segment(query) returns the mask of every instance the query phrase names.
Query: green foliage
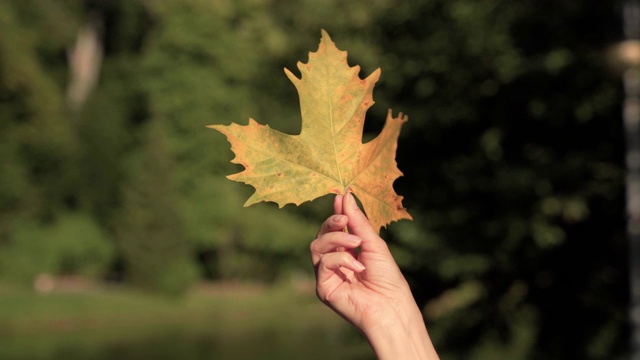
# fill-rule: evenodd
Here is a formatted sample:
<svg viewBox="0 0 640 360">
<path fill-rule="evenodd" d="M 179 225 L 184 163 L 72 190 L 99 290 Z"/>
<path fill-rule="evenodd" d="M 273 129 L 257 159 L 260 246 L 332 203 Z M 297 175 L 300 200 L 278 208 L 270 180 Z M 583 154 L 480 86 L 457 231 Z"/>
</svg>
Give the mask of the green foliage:
<svg viewBox="0 0 640 360">
<path fill-rule="evenodd" d="M 168 155 L 181 165 L 175 179 L 186 236 L 202 259 L 205 274 L 210 277 L 273 280 L 277 279 L 282 268 L 304 267 L 300 259 L 306 248 L 299 246 L 301 239 L 310 238 L 316 233 L 307 221 L 296 216 L 293 211 L 282 214 L 268 206 L 250 210 L 241 207 L 249 189 L 229 183 L 224 176 L 238 171 L 228 160 L 233 156 L 223 136 L 213 134 L 204 128 L 212 122 L 242 120 L 261 112 L 256 105 L 265 94 L 256 84 L 267 84 L 274 76 L 263 75 L 269 68 L 269 47 L 278 47 L 277 32 L 270 32 L 265 36 L 274 38 L 263 44 L 264 27 L 256 28 L 252 21 L 272 21 L 248 3 L 192 1 L 156 3 L 149 9 L 157 25 L 149 37 L 145 55 L 142 62 L 141 83 L 149 109 L 149 121 L 165 123 Z M 289 126 L 295 121 L 280 120 Z M 232 30 L 233 26 L 241 27 L 243 31 Z"/>
<path fill-rule="evenodd" d="M 9 1 L 0 4 L 0 96 L 0 148 L 2 177 L 0 195 L 0 233 L 5 233 L 13 217 L 18 214 L 38 219 L 51 216 L 62 208 L 66 197 L 73 191 L 70 180 L 74 173 L 73 155 L 76 145 L 70 120 L 65 117 L 63 82 L 61 78 L 65 69 L 65 63 L 58 61 L 58 52 L 73 33 L 73 21 L 60 21 L 68 16 L 71 10 L 57 3 L 37 6 L 35 1 Z"/>
<path fill-rule="evenodd" d="M 106 234 L 92 218 L 82 213 L 62 214 L 49 224 L 40 224 L 32 222 L 19 222 L 14 225 L 9 237 L 10 241 L 5 245 L 0 253 L 0 278 L 25 284 L 30 286 L 39 274 L 60 275 L 75 274 L 93 277 L 105 275 L 113 256 L 112 247 Z"/>
<path fill-rule="evenodd" d="M 390 228 L 389 236 L 401 255 L 417 296 L 427 307 L 445 300 L 448 289 L 457 289 L 471 280 L 480 282 L 483 295 L 455 310 L 427 317 L 446 358 L 482 358 L 489 355 L 508 358 L 540 358 L 570 357 L 594 359 L 613 357 L 624 353 L 625 339 L 623 328 L 618 326 L 616 335 L 607 335 L 607 355 L 584 346 L 602 337 L 601 328 L 625 318 L 625 268 L 618 265 L 624 254 L 622 139 L 618 82 L 600 55 L 617 34 L 614 10 L 608 4 L 578 12 L 575 6 L 558 3 L 542 10 L 535 2 L 509 2 L 435 1 L 412 4 L 411 11 L 382 23 L 380 40 L 391 62 L 401 60 L 403 75 L 388 82 L 385 97 L 409 114 L 408 130 L 400 140 L 398 162 L 406 177 L 397 184 L 407 196 L 407 206 L 421 230 L 404 225 Z M 605 292 L 608 302 L 617 304 L 617 310 L 585 300 L 596 286 Z M 606 273 L 610 277 L 596 284 L 576 279 L 598 278 Z M 585 319 L 564 326 L 561 318 Z M 553 338 L 557 328 L 564 328 L 562 340 Z M 414 152 L 430 154 L 416 162 Z M 401 26 L 413 33 L 411 37 L 400 34 Z"/>
<path fill-rule="evenodd" d="M 179 294 L 187 290 L 196 278 L 197 274 L 190 259 L 190 245 L 184 235 L 181 215 L 178 211 L 175 188 L 173 184 L 173 164 L 166 152 L 162 130 L 158 125 L 152 124 L 153 128 L 148 131 L 144 147 L 132 166 L 136 170 L 124 189 L 123 207 L 115 226 L 118 246 L 128 269 L 127 276 L 132 283 L 143 288 L 173 294 Z"/>
<path fill-rule="evenodd" d="M 57 259 L 54 269 L 56 274 L 76 274 L 94 277 L 104 276 L 112 260 L 113 250 L 106 233 L 92 218 L 83 213 L 64 215 L 48 228 L 42 230 L 42 234 L 46 241 L 51 243 L 52 249 Z"/>
</svg>

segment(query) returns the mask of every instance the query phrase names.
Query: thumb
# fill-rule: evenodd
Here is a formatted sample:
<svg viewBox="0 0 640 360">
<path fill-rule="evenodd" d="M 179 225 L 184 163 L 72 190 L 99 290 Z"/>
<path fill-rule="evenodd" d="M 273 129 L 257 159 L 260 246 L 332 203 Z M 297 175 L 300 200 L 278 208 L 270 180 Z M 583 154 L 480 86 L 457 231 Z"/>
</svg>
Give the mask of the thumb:
<svg viewBox="0 0 640 360">
<path fill-rule="evenodd" d="M 383 241 L 374 229 L 365 215 L 358 206 L 352 193 L 348 192 L 343 197 L 342 211 L 344 215 L 347 215 L 348 219 L 348 228 L 352 234 L 359 236 L 362 240 L 362 246 L 366 248 L 366 243 L 370 243 L 377 240 Z"/>
</svg>

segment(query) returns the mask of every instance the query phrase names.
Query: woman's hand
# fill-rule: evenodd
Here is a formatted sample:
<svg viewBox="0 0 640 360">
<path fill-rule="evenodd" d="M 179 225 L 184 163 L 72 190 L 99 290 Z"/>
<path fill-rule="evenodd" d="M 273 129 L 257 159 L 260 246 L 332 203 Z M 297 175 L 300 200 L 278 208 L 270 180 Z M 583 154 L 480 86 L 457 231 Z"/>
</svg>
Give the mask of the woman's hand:
<svg viewBox="0 0 640 360">
<path fill-rule="evenodd" d="M 345 195 L 337 195 L 334 201 L 334 214 L 323 223 L 316 238 L 310 246 L 312 260 L 316 274 L 316 291 L 319 299 L 365 334 L 380 359 L 438 359 L 429 338 L 423 319 L 405 279 L 391 254 L 385 241 L 380 238 L 358 206 L 351 193 Z"/>
</svg>

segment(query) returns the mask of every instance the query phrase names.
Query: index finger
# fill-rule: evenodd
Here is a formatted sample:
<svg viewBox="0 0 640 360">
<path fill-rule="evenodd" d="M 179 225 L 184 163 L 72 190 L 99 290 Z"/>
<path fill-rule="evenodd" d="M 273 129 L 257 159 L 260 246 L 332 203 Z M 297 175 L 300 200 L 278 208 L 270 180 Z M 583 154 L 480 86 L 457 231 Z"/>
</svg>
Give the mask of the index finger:
<svg viewBox="0 0 640 360">
<path fill-rule="evenodd" d="M 334 199 L 333 207 L 334 211 L 334 214 L 343 214 L 343 195 L 341 194 L 337 194 Z"/>
<path fill-rule="evenodd" d="M 345 215 L 337 214 L 338 215 L 333 215 L 328 218 L 321 226 L 317 234 L 316 239 L 328 233 L 337 231 L 341 231 L 348 223 L 348 219 Z"/>
</svg>

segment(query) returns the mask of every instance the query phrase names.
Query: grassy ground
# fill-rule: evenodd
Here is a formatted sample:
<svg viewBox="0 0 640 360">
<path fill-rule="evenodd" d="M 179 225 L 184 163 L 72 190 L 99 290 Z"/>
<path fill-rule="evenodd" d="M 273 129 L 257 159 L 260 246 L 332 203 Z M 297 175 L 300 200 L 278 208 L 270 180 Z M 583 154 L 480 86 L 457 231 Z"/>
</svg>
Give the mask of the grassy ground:
<svg viewBox="0 0 640 360">
<path fill-rule="evenodd" d="M 148 358 L 136 355 L 135 351 L 162 351 L 152 358 L 211 359 L 267 358 L 272 359 L 325 357 L 350 359 L 370 357 L 368 347 L 359 334 L 317 300 L 310 287 L 285 285 L 270 287 L 253 284 L 201 284 L 183 298 L 164 298 L 120 287 L 96 286 L 72 287 L 41 294 L 32 291 L 0 285 L 0 359 L 107 359 Z M 119 349 L 113 357 L 107 354 L 114 349 Z"/>
</svg>

